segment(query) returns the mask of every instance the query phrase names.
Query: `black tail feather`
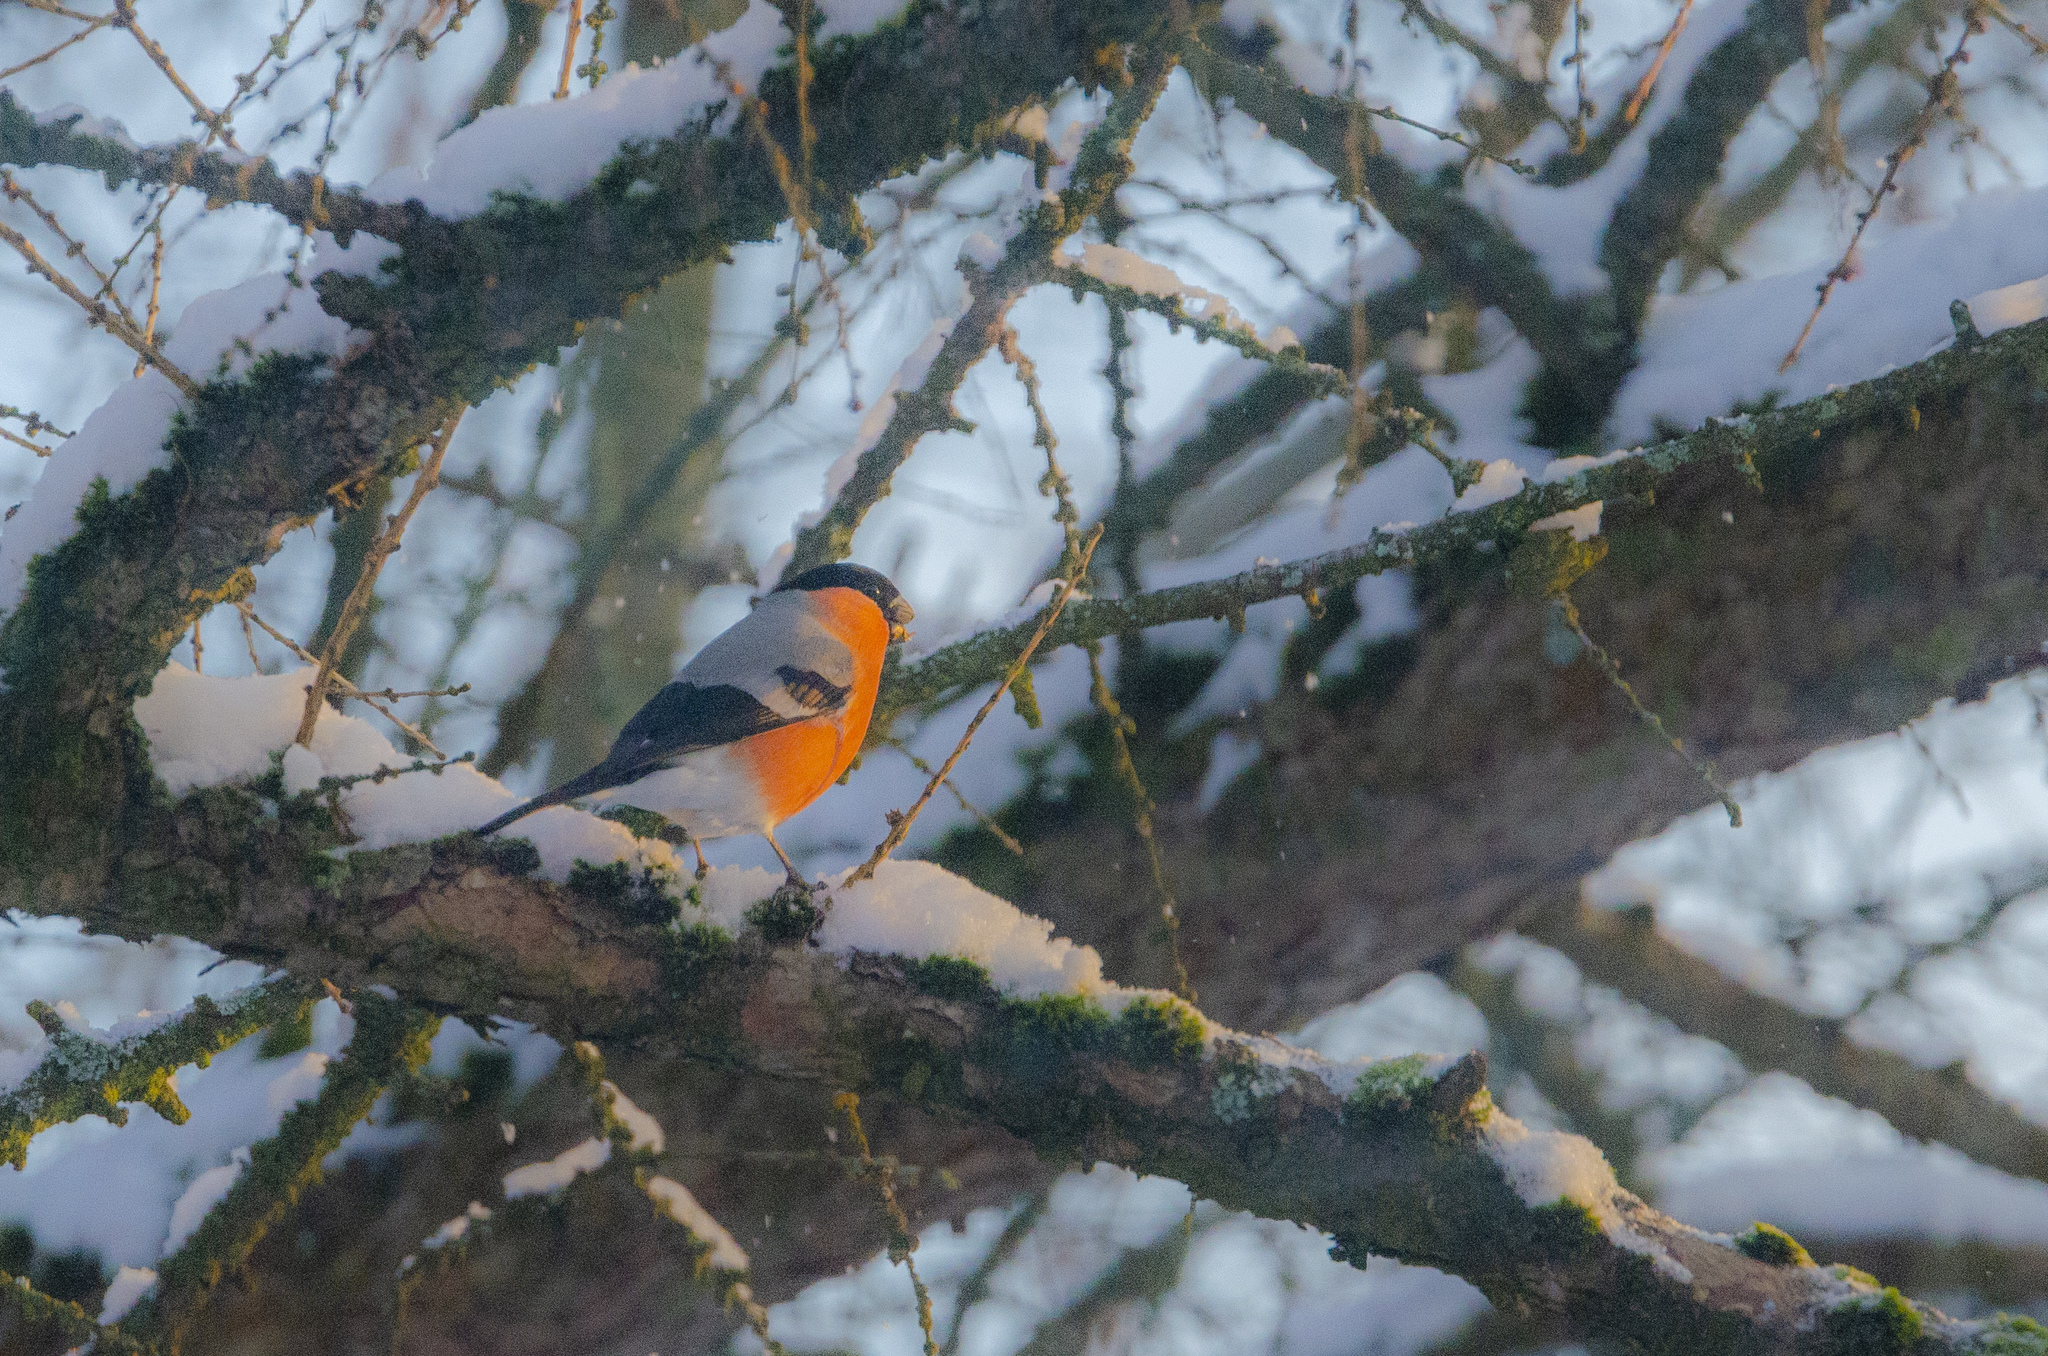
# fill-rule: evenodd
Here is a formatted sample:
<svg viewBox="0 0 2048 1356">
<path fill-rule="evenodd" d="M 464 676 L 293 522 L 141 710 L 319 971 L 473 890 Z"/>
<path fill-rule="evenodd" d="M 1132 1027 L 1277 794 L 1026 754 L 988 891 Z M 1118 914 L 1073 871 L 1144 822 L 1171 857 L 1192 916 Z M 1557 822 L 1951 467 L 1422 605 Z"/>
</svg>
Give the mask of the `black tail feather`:
<svg viewBox="0 0 2048 1356">
<path fill-rule="evenodd" d="M 609 776 L 606 764 L 600 764 L 586 772 L 528 801 L 473 831 L 479 836 L 487 836 L 536 811 L 573 800 L 607 788 L 617 783 Z"/>
</svg>

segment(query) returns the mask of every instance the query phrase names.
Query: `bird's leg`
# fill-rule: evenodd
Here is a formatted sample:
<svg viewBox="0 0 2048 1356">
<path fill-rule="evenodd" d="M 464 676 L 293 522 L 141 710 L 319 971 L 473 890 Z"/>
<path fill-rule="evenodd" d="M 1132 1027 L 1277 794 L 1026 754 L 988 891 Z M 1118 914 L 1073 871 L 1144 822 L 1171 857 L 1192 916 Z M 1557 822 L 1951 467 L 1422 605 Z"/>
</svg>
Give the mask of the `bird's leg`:
<svg viewBox="0 0 2048 1356">
<path fill-rule="evenodd" d="M 697 864 L 694 879 L 700 882 L 706 878 L 709 868 L 699 840 L 692 838 L 690 844 L 696 856 Z"/>
<path fill-rule="evenodd" d="M 787 871 L 789 883 L 808 890 L 808 885 L 789 857 L 776 840 L 771 829 L 763 828 L 762 834 L 776 854 Z"/>
</svg>

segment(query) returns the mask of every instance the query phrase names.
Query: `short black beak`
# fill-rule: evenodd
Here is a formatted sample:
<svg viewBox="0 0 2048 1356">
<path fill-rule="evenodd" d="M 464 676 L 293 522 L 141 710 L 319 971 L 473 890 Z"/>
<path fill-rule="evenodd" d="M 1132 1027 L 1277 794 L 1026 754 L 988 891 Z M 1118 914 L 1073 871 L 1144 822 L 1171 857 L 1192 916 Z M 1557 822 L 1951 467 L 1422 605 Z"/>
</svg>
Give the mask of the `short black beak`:
<svg viewBox="0 0 2048 1356">
<path fill-rule="evenodd" d="M 915 618 L 915 611 L 906 600 L 899 595 L 889 603 L 884 611 L 892 624 L 898 626 L 906 625 Z"/>
</svg>

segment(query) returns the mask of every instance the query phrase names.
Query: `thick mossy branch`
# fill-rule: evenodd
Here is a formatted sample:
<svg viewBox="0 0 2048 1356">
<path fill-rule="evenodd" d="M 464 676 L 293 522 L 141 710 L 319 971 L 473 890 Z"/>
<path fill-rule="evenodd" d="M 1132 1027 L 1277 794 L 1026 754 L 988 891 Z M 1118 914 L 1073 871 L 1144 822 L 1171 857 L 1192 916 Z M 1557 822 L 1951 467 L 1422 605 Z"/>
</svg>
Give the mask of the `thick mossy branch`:
<svg viewBox="0 0 2048 1356">
<path fill-rule="evenodd" d="M 0 1271 L 0 1309 L 11 1310 L 16 1322 L 9 1325 L 9 1337 L 29 1348 L 45 1333 L 71 1345 L 71 1350 L 88 1350 L 113 1356 L 144 1356 L 149 1350 L 112 1327 L 102 1327 L 78 1303 L 55 1298 L 34 1287 L 29 1278 Z"/>
<path fill-rule="evenodd" d="M 1851 1041 L 1842 1022 L 1806 1014 L 1724 976 L 1711 964 L 1684 951 L 1658 934 L 1647 909 L 1618 913 L 1574 905 L 1524 919 L 1521 930 L 1570 957 L 1590 981 L 1609 986 L 1671 1020 L 1681 1030 L 1721 1043 L 1753 1070 L 1785 1070 L 1823 1094 L 1875 1111 L 1910 1138 L 1946 1145 L 2004 1173 L 2048 1181 L 2048 1132 L 1970 1082 L 1963 1068 L 1924 1069 L 1901 1056 Z"/>
<path fill-rule="evenodd" d="M 318 1096 L 287 1111 L 276 1134 L 252 1147 L 250 1161 L 233 1186 L 177 1252 L 159 1264 L 156 1290 L 120 1327 L 167 1355 L 177 1352 L 191 1316 L 215 1285 L 238 1272 L 267 1232 L 282 1219 L 304 1190 L 321 1180 L 321 1163 L 368 1113 L 388 1085 L 426 1062 L 441 1017 L 365 992 L 353 1002 L 355 1030 L 346 1053 L 328 1066 Z"/>
<path fill-rule="evenodd" d="M 197 141 L 139 147 L 122 134 L 81 131 L 85 115 L 76 111 L 42 119 L 21 106 L 7 90 L 0 90 L 0 162 L 21 167 L 58 165 L 100 173 L 110 190 L 130 183 L 198 189 L 211 207 L 235 203 L 255 204 L 270 208 L 295 226 L 329 231 L 345 246 L 357 230 L 398 242 L 429 219 L 416 207 L 371 202 L 355 189 L 335 189 L 319 176 L 300 171 L 283 176 L 268 159 L 203 148 Z"/>
<path fill-rule="evenodd" d="M 1232 617 L 1252 605 L 1315 591 L 1325 594 L 1388 569 L 1440 563 L 1492 550 L 1504 560 L 1532 523 L 1555 513 L 1597 502 L 1648 501 L 1665 477 L 1699 462 L 1732 465 L 1750 474 L 1827 433 L 1889 421 L 1902 427 L 1913 418 L 1917 402 L 2015 367 L 2048 381 L 2048 321 L 2034 321 L 1970 347 L 1952 347 L 1911 366 L 1777 410 L 1727 421 L 1709 420 L 1702 429 L 1552 482 L 1532 482 L 1507 500 L 1403 531 L 1376 530 L 1366 541 L 1328 554 L 1126 598 L 1087 599 L 1068 607 L 1038 652 L 1182 620 Z M 1031 622 L 1004 630 L 986 632 L 886 673 L 877 716 L 940 701 L 1002 676 L 1030 637 Z"/>
<path fill-rule="evenodd" d="M 1327 1230 L 1351 1260 L 1376 1252 L 1441 1268 L 1470 1279 L 1499 1303 L 1553 1312 L 1578 1331 L 1658 1350 L 1685 1333 L 1688 1351 L 1831 1351 L 1819 1341 L 1835 1308 L 1881 1304 L 1882 1291 L 1812 1268 L 1771 1266 L 1677 1224 L 1622 1193 L 1605 1171 L 1567 1174 L 1588 1202 L 1528 1204 L 1510 1187 L 1495 1159 L 1519 1130 L 1492 1115 L 1476 1057 L 1439 1072 L 1419 1058 L 1367 1067 L 1341 1092 L 1280 1047 L 1214 1027 L 1177 1000 L 1133 1001 L 1116 1017 L 1084 997 L 1002 998 L 972 965 L 828 956 L 803 946 L 651 922 L 624 890 L 568 889 L 534 879 L 531 848 L 469 836 L 331 860 L 313 816 L 262 813 L 255 792 L 224 789 L 188 797 L 174 817 L 191 836 L 207 821 L 241 835 L 239 852 L 214 843 L 219 877 L 187 880 L 146 924 L 139 908 L 107 909 L 108 921 L 140 931 L 181 930 L 231 954 L 273 957 L 356 990 L 356 1037 L 314 1101 L 294 1110 L 190 1244 L 162 1266 L 159 1296 L 124 1328 L 161 1345 L 216 1280 L 237 1267 L 388 1082 L 424 1057 L 433 1019 L 363 991 L 379 981 L 434 1009 L 535 1021 L 558 1038 L 632 1043 L 653 1059 L 697 1061 L 864 1094 L 883 1093 L 1022 1137 L 1053 1162 L 1106 1160 L 1173 1177 L 1227 1206 Z M 1967 1330 L 1909 1305 L 1933 1351 L 1959 1350 Z M 1561 1138 L 1539 1148 L 1575 1163 L 1583 1152 Z M 238 795 L 253 803 L 241 820 L 224 803 Z"/>
<path fill-rule="evenodd" d="M 42 1026 L 51 1047 L 48 1056 L 25 1078 L 0 1096 L 0 1158 L 18 1170 L 24 1168 L 30 1140 L 44 1129 L 94 1114 L 124 1126 L 129 1115 L 122 1103 L 143 1103 L 173 1123 L 183 1124 L 190 1114 L 177 1096 L 171 1077 L 184 1064 L 208 1065 L 212 1057 L 262 1028 L 294 1022 L 311 1001 L 309 986 L 287 977 L 216 1001 L 201 995 L 185 1013 L 150 1032 L 109 1042 L 72 1030 L 55 1010 L 40 1001 L 29 1004 L 29 1013 Z"/>
</svg>

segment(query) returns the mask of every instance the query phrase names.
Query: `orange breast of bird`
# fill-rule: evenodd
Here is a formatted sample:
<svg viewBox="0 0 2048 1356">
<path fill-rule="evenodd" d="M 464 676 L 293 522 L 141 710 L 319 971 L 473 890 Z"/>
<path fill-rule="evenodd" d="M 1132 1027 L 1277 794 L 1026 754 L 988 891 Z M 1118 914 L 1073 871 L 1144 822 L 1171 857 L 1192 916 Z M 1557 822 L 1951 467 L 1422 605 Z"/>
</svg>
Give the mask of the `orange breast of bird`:
<svg viewBox="0 0 2048 1356">
<path fill-rule="evenodd" d="M 847 644 L 853 656 L 853 678 L 847 704 L 837 715 L 821 716 L 749 737 L 734 747 L 734 753 L 748 768 L 762 797 L 763 809 L 771 824 L 779 823 L 806 807 L 836 781 L 859 751 L 872 714 L 889 638 L 889 626 L 876 603 L 850 588 L 828 588 L 808 595 L 827 631 Z"/>
</svg>

